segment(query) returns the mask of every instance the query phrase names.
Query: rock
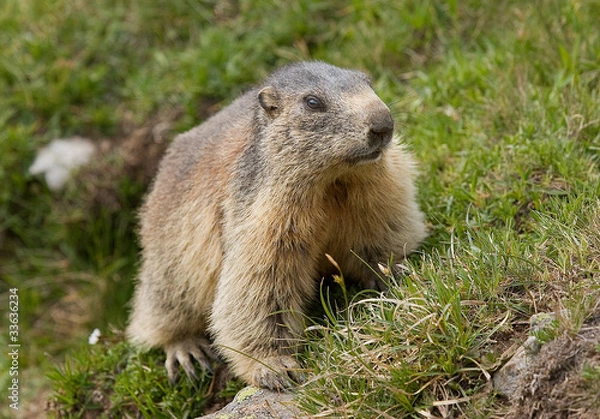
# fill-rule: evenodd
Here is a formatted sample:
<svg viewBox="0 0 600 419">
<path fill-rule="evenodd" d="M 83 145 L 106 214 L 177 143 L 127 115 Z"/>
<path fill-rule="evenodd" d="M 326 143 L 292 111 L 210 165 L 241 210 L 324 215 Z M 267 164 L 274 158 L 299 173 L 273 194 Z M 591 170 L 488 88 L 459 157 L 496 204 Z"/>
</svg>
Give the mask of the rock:
<svg viewBox="0 0 600 419">
<path fill-rule="evenodd" d="M 530 336 L 525 343 L 518 348 L 510 360 L 499 370 L 493 375 L 493 386 L 496 391 L 510 398 L 515 395 L 520 384 L 520 378 L 526 373 L 536 354 L 535 348 L 539 348 L 539 343 L 535 337 Z M 535 349 L 532 351 L 527 348 Z"/>
<path fill-rule="evenodd" d="M 280 393 L 254 387 L 246 387 L 237 394 L 232 402 L 217 412 L 196 419 L 297 419 L 302 417 L 298 408 L 296 408 L 293 401 L 294 397 L 292 393 Z"/>
<path fill-rule="evenodd" d="M 542 313 L 531 316 L 530 320 L 530 335 L 526 341 L 518 348 L 510 360 L 499 370 L 493 375 L 493 385 L 495 390 L 511 399 L 516 394 L 520 384 L 520 380 L 528 371 L 533 364 L 541 348 L 541 344 L 534 334 L 541 330 L 551 327 L 551 323 L 556 319 L 555 313 Z"/>
</svg>

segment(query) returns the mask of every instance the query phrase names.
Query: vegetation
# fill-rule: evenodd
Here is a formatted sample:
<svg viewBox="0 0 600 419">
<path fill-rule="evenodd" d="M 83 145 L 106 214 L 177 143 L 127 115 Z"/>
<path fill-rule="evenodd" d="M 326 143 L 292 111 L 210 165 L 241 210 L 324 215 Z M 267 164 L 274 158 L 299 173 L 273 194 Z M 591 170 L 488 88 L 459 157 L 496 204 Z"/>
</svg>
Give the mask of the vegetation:
<svg viewBox="0 0 600 419">
<path fill-rule="evenodd" d="M 218 394 L 212 394 L 209 377 L 203 375 L 197 383 L 182 379 L 177 387 L 169 385 L 162 355 L 156 351 L 141 353 L 119 338 L 105 339 L 90 350 L 81 351 L 66 360 L 65 364 L 49 372 L 49 378 L 60 386 L 53 398 L 50 410 L 58 417 L 78 417 L 83 411 L 94 417 L 146 417 L 150 418 L 163 417 L 196 417 L 208 403 L 216 403 L 224 397 L 231 397 L 241 388 L 240 383 L 233 381 Z"/>
<path fill-rule="evenodd" d="M 298 397 L 305 411 L 338 417 L 489 417 L 512 414 L 512 405 L 486 388 L 493 372 L 505 361 L 505 350 L 522 339 L 530 314 L 548 311 L 561 312 L 554 329 L 543 335 L 547 346 L 566 338 L 571 342 L 600 321 L 600 4 L 599 0 L 463 1 L 346 1 L 216 0 L 129 1 L 23 0 L 0 4 L 0 246 L 0 305 L 8 307 L 9 288 L 19 289 L 21 409 L 33 409 L 52 397 L 56 417 L 83 417 L 85 410 L 99 416 L 195 417 L 206 404 L 210 379 L 194 387 L 184 380 L 173 390 L 166 385 L 160 353 L 136 354 L 110 329 L 123 329 L 136 268 L 135 212 L 166 142 L 156 141 L 193 127 L 273 69 L 290 61 L 316 59 L 371 72 L 375 89 L 394 111 L 398 132 L 420 160 L 419 197 L 432 229 L 419 253 L 404 261 L 394 261 L 380 273 L 392 286 L 384 295 L 360 294 L 348 302 L 325 303 L 325 317 L 311 326 L 304 360 L 311 372 Z M 104 152 L 60 193 L 52 193 L 42 180 L 27 173 L 36 151 L 51 140 L 77 135 L 93 138 Z M 597 342 L 577 376 L 582 383 L 573 399 L 566 388 L 561 400 L 576 411 L 598 412 L 600 350 Z M 86 337 L 97 326 L 107 337 L 90 350 Z M 7 333 L 1 332 L 0 345 L 8 347 Z M 2 375 L 0 385 L 6 389 L 10 377 Z M 0 357 L 3 372 L 11 360 Z"/>
</svg>

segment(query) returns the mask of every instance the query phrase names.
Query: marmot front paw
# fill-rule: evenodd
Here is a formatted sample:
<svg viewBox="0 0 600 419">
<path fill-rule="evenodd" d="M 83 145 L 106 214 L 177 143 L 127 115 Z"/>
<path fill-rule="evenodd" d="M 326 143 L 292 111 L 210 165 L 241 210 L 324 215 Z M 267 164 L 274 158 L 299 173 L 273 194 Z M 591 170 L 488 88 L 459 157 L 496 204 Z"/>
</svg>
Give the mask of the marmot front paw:
<svg viewBox="0 0 600 419">
<path fill-rule="evenodd" d="M 170 384 L 175 383 L 179 375 L 179 365 L 182 367 L 189 379 L 193 381 L 198 379 L 198 375 L 193 360 L 197 362 L 202 370 L 208 373 L 212 373 L 212 369 L 210 361 L 216 359 L 211 349 L 209 341 L 202 337 L 189 338 L 170 344 L 165 347 L 166 356 L 167 356 L 165 364 L 167 371 Z"/>
<path fill-rule="evenodd" d="M 283 390 L 291 387 L 297 384 L 304 382 L 304 375 L 301 368 L 294 358 L 290 356 L 282 356 L 278 357 L 271 357 L 261 361 L 263 363 L 256 362 L 254 370 L 250 372 L 252 384 L 258 387 L 274 390 Z"/>
</svg>

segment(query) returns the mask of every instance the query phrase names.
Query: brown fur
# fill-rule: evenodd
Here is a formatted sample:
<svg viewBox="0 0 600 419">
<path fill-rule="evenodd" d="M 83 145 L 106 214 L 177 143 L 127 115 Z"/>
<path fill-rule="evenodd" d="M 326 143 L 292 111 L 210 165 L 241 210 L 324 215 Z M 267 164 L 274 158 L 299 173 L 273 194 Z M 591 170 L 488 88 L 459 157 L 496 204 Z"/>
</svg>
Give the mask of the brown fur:
<svg viewBox="0 0 600 419">
<path fill-rule="evenodd" d="M 128 334 L 133 342 L 148 347 L 165 347 L 170 378 L 174 378 L 178 362 L 190 376 L 194 374 L 192 357 L 208 369 L 211 355 L 205 332 L 210 331 L 217 349 L 232 365 L 234 372 L 250 384 L 272 388 L 286 387 L 297 377 L 293 343 L 302 331 L 302 315 L 308 302 L 315 296 L 320 279 L 334 271 L 325 254 L 329 254 L 340 264 L 345 276 L 367 287 L 377 287 L 376 277 L 356 255 L 373 265 L 388 261 L 392 254 L 399 259 L 415 249 L 425 235 L 423 217 L 415 201 L 413 158 L 392 139 L 393 122 L 386 106 L 374 93 L 365 74 L 318 63 L 300 63 L 282 69 L 203 124 L 178 137 L 167 152 L 141 214 L 142 263 Z M 311 108 L 310 96 L 319 99 L 317 108 Z"/>
</svg>

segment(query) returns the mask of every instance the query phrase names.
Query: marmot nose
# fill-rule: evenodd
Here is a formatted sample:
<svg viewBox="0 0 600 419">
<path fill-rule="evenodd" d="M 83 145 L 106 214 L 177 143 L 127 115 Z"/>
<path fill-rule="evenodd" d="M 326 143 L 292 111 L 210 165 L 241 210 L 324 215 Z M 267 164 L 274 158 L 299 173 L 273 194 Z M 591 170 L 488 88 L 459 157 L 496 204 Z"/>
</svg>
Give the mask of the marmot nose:
<svg viewBox="0 0 600 419">
<path fill-rule="evenodd" d="M 393 134 L 394 122 L 389 111 L 387 111 L 376 114 L 370 122 L 370 129 L 368 135 L 368 140 L 370 145 L 376 147 L 384 147 L 390 142 Z"/>
</svg>

